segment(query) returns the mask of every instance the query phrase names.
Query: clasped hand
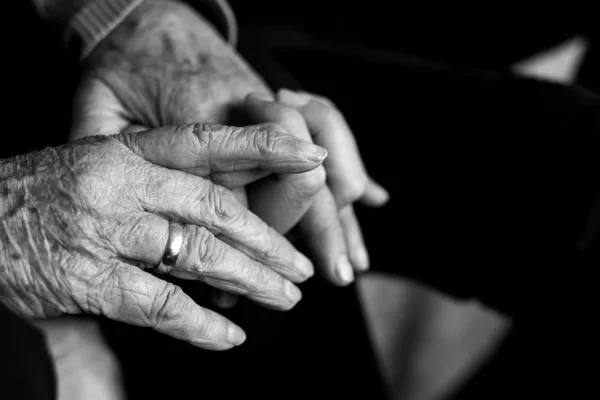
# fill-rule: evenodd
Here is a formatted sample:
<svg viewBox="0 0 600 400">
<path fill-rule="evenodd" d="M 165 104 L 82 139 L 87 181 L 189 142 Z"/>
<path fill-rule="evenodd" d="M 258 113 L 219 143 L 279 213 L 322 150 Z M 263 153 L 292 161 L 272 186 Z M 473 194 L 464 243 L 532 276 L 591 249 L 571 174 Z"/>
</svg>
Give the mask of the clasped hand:
<svg viewBox="0 0 600 400">
<path fill-rule="evenodd" d="M 21 315 L 37 318 L 82 312 L 101 314 L 117 320 L 149 327 L 204 348 L 225 349 L 244 342 L 244 330 L 217 313 L 197 306 L 179 287 L 145 271 L 159 265 L 169 236 L 169 221 L 184 225 L 183 250 L 170 274 L 178 278 L 200 280 L 226 293 L 240 295 L 274 309 L 290 309 L 302 296 L 295 284 L 313 275 L 313 264 L 283 236 L 293 228 L 303 237 L 319 272 L 333 284 L 346 285 L 354 279 L 354 271 L 367 270 L 369 261 L 352 205 L 357 200 L 376 207 L 387 202 L 387 192 L 370 179 L 363 165 L 356 142 L 343 116 L 329 100 L 310 94 L 281 90 L 274 98 L 258 76 L 206 21 L 182 3 L 153 1 L 142 3 L 90 55 L 74 102 L 72 144 L 3 161 L 0 165 L 1 180 L 0 300 Z M 233 106 L 244 108 L 254 125 L 243 128 L 195 123 L 203 120 L 229 124 L 228 115 Z M 124 134 L 137 124 L 144 132 Z M 164 125 L 180 125 L 151 130 Z"/>
<path fill-rule="evenodd" d="M 248 184 L 254 173 L 302 173 L 318 167 L 327 155 L 323 148 L 274 130 L 233 127 L 209 124 L 193 124 L 186 126 L 110 136 L 94 136 L 57 148 L 52 148 L 6 160 L 0 164 L 2 201 L 0 300 L 19 314 L 37 318 L 84 312 L 103 315 L 117 320 L 148 327 L 205 348 L 225 349 L 243 342 L 246 334 L 239 327 L 219 314 L 198 306 L 179 287 L 144 271 L 155 267 L 161 260 L 167 239 L 169 220 L 184 225 L 184 242 L 181 254 L 170 274 L 178 278 L 200 280 L 216 288 L 243 295 L 266 306 L 278 309 L 290 309 L 300 300 L 301 293 L 294 283 L 302 282 L 313 274 L 312 263 L 282 236 L 237 201 L 229 188 Z"/>
</svg>

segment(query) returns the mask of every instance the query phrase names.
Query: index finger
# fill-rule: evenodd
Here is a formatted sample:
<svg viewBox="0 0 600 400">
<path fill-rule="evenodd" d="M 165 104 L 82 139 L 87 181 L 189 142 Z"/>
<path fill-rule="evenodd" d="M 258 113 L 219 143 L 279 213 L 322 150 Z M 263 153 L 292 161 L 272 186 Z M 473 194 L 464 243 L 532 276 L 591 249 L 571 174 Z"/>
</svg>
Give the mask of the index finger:
<svg viewBox="0 0 600 400">
<path fill-rule="evenodd" d="M 167 220 L 204 227 L 221 240 L 257 261 L 274 270 L 289 279 L 295 279 L 299 276 L 306 278 L 313 274 L 313 264 L 279 233 L 237 201 L 234 194 L 229 190 L 206 179 L 179 171 L 169 170 L 156 166 L 151 166 L 144 185 L 135 186 L 136 194 L 142 208 L 146 211 L 163 217 Z"/>
<path fill-rule="evenodd" d="M 239 171 L 248 171 L 257 169 L 277 173 L 297 173 L 309 171 L 320 165 L 327 154 L 326 149 L 285 133 L 270 129 L 263 129 L 255 127 L 237 127 L 203 123 L 176 127 L 165 127 L 146 131 L 121 134 L 114 136 L 134 152 L 151 163 L 167 168 L 180 170 L 204 177 L 214 173 L 231 173 Z"/>
</svg>

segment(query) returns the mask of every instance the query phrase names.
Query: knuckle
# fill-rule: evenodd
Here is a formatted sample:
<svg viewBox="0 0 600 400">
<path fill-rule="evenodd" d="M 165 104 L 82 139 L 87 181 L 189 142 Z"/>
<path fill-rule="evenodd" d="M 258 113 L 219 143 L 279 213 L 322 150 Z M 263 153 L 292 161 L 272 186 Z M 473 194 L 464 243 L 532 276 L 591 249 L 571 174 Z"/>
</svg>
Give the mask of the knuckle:
<svg viewBox="0 0 600 400">
<path fill-rule="evenodd" d="M 193 125 L 192 133 L 199 147 L 207 148 L 211 149 L 215 146 L 219 147 L 222 141 L 227 139 L 227 136 L 231 134 L 231 127 L 223 125 L 211 123 L 197 123 Z"/>
<path fill-rule="evenodd" d="M 282 132 L 286 132 L 282 129 L 278 130 L 264 129 L 259 129 L 253 130 L 247 136 L 247 140 L 246 145 L 251 146 L 259 153 L 267 157 L 275 153 L 283 136 L 281 134 Z"/>
<path fill-rule="evenodd" d="M 273 275 L 275 274 L 269 274 L 266 269 L 267 268 L 255 268 L 254 273 L 258 287 L 259 288 L 264 291 L 268 288 L 272 287 L 272 285 L 276 282 L 273 282 Z"/>
<path fill-rule="evenodd" d="M 252 282 L 250 289 L 250 293 L 255 297 L 265 297 L 270 291 L 266 289 L 269 287 L 269 281 L 270 279 L 264 268 L 259 267 L 250 269 L 245 273 L 247 282 Z"/>
<path fill-rule="evenodd" d="M 210 142 L 211 136 L 211 130 L 207 127 L 205 123 L 196 123 L 192 125 L 192 137 L 194 140 L 195 145 L 199 148 L 204 148 L 208 146 Z"/>
<path fill-rule="evenodd" d="M 178 286 L 174 285 L 170 283 L 166 283 L 161 291 L 154 299 L 148 318 L 152 326 L 162 325 L 172 319 L 176 316 L 176 311 L 179 301 L 183 294 L 182 289 Z"/>
<path fill-rule="evenodd" d="M 206 160 L 210 166 L 210 155 L 217 153 L 224 149 L 232 150 L 243 149 L 254 149 L 259 153 L 267 155 L 275 150 L 277 144 L 281 138 L 280 132 L 285 132 L 282 128 L 275 124 L 263 124 L 258 128 L 249 130 L 246 128 L 213 124 L 201 123 L 203 124 L 196 124 L 194 130 L 196 140 L 198 145 L 208 149 L 209 160 Z"/>
<path fill-rule="evenodd" d="M 202 154 L 208 143 L 209 136 L 203 129 L 200 123 L 193 123 L 191 124 L 175 127 L 173 133 L 170 137 L 174 138 L 183 142 L 185 148 L 190 149 L 191 154 Z"/>
<path fill-rule="evenodd" d="M 214 153 L 223 148 L 235 148 L 246 145 L 246 135 L 244 135 L 244 128 L 237 127 L 212 123 L 199 123 L 194 124 L 193 131 L 195 139 L 198 143 L 201 146 L 208 149 L 208 155 Z"/>
<path fill-rule="evenodd" d="M 207 182 L 207 187 L 200 199 L 200 203 L 204 203 L 204 207 L 206 211 L 207 218 L 212 226 L 216 228 L 234 223 L 240 216 L 236 209 L 235 205 L 236 203 L 233 194 L 226 189 L 218 185 L 211 182 Z"/>
<path fill-rule="evenodd" d="M 194 251 L 197 252 L 197 262 L 195 263 L 200 272 L 208 275 L 212 274 L 215 268 L 221 263 L 224 258 L 224 247 L 219 245 L 218 240 L 209 230 L 203 227 L 194 227 L 191 233 L 191 242 L 195 247 Z"/>
</svg>

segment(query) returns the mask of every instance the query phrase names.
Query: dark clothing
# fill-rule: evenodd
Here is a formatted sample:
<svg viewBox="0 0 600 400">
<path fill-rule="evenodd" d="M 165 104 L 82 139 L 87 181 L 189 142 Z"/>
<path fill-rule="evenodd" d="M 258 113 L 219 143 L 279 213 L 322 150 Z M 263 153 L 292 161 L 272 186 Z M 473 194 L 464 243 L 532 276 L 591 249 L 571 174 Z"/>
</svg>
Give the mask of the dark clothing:
<svg viewBox="0 0 600 400">
<path fill-rule="evenodd" d="M 4 306 L 0 304 L 0 394 L 2 399 L 21 399 L 52 400 L 56 398 L 56 385 L 52 360 L 47 352 L 45 339 L 42 333 L 22 319 L 9 312 Z"/>
<path fill-rule="evenodd" d="M 407 48 L 389 38 L 375 47 L 372 40 L 344 34 L 361 13 L 337 20 L 336 31 L 323 31 L 327 15 L 316 16 L 314 25 L 297 31 L 292 20 L 284 29 L 276 28 L 257 18 L 242 18 L 247 10 L 238 8 L 238 17 L 257 25 L 241 24 L 240 50 L 273 87 L 302 88 L 331 97 L 349 121 L 371 175 L 391 191 L 392 199 L 384 208 L 373 210 L 357 207 L 374 269 L 411 278 L 460 298 L 474 298 L 514 318 L 514 330 L 491 361 L 456 394 L 456 398 L 469 399 L 549 392 L 576 398 L 590 374 L 575 356 L 590 351 L 592 340 L 592 294 L 591 265 L 598 265 L 594 226 L 600 213 L 591 214 L 600 187 L 600 96 L 579 86 L 568 87 L 511 76 L 504 68 L 512 57 L 485 59 L 484 65 L 454 62 L 443 53 L 421 46 L 435 64 L 404 55 Z M 244 398 L 383 398 L 387 396 L 369 341 L 354 286 L 337 289 L 316 278 L 300 286 L 305 297 L 294 310 L 284 313 L 268 310 L 245 301 L 225 314 L 248 331 L 248 342 L 235 350 L 218 353 L 203 351 L 151 331 L 102 319 L 108 341 L 122 362 L 128 392 L 132 399 L 193 397 Z M 46 90 L 39 95 L 50 125 L 69 108 L 50 101 L 52 94 Z M 200 303 L 209 306 L 202 284 L 182 281 L 182 287 Z M 0 342 L 0 368 L 10 368 L 12 360 L 4 356 L 14 341 L 4 340 Z M 49 368 L 29 362 L 22 374 L 44 376 Z M 33 110 L 16 101 L 13 108 L 26 120 Z M 24 332 L 29 329 L 4 319 L 1 324 Z M 40 343 L 26 343 L 32 353 L 44 351 Z M 8 121 L 17 129 L 22 121 Z"/>
</svg>

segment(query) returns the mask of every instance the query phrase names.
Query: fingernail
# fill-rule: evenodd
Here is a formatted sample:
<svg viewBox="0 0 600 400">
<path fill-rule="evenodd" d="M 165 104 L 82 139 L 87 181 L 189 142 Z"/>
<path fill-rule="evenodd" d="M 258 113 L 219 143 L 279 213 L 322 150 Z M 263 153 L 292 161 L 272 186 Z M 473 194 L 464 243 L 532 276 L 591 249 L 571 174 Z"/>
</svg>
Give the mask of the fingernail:
<svg viewBox="0 0 600 400">
<path fill-rule="evenodd" d="M 285 293 L 288 298 L 293 301 L 294 304 L 301 300 L 302 296 L 302 294 L 299 288 L 289 281 L 285 281 L 284 287 Z"/>
<path fill-rule="evenodd" d="M 271 95 L 267 93 L 263 92 L 252 92 L 248 97 L 258 100 L 263 101 L 274 101 L 274 97 Z"/>
<path fill-rule="evenodd" d="M 298 140 L 298 146 L 300 151 L 305 158 L 312 162 L 316 162 L 320 163 L 326 158 L 328 153 L 326 149 L 320 146 L 304 141 Z"/>
<path fill-rule="evenodd" d="M 347 284 L 351 283 L 354 279 L 354 275 L 352 267 L 346 255 L 342 255 L 339 259 L 336 266 L 336 270 L 338 277 L 342 283 Z"/>
<path fill-rule="evenodd" d="M 305 98 L 290 90 L 286 89 L 280 89 L 278 92 L 278 100 L 282 103 L 295 107 L 300 107 L 305 105 L 311 100 Z"/>
<path fill-rule="evenodd" d="M 363 248 L 359 248 L 358 250 L 357 248 L 355 255 L 357 259 L 357 263 L 356 268 L 359 270 L 364 271 L 368 269 L 369 267 L 370 262 L 369 261 L 369 257 L 367 251 Z"/>
<path fill-rule="evenodd" d="M 230 324 L 228 328 L 227 337 L 228 342 L 234 346 L 238 346 L 242 344 L 246 339 L 246 335 L 244 331 L 239 327 L 233 324 Z"/>
</svg>

